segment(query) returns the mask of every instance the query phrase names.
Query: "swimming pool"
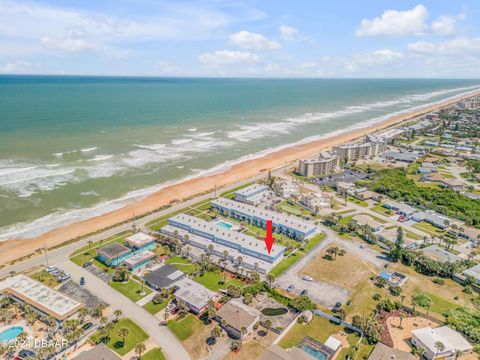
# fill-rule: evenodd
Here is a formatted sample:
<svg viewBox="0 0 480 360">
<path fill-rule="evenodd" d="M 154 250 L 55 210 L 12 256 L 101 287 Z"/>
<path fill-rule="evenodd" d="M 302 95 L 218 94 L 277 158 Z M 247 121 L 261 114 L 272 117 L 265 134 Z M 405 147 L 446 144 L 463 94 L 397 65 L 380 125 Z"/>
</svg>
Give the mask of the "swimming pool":
<svg viewBox="0 0 480 360">
<path fill-rule="evenodd" d="M 220 221 L 216 223 L 218 224 L 216 225 L 223 227 L 227 229 L 230 229 L 233 225 L 230 224 L 222 221 Z"/>
<path fill-rule="evenodd" d="M 323 352 L 319 350 L 316 350 L 304 344 L 303 351 L 312 356 L 316 359 L 321 360 L 326 360 L 327 358 L 326 354 Z"/>
<path fill-rule="evenodd" d="M 0 335 L 0 341 L 6 341 L 15 339 L 17 336 L 21 334 L 24 330 L 23 328 L 19 326 L 15 326 L 1 332 Z"/>
</svg>

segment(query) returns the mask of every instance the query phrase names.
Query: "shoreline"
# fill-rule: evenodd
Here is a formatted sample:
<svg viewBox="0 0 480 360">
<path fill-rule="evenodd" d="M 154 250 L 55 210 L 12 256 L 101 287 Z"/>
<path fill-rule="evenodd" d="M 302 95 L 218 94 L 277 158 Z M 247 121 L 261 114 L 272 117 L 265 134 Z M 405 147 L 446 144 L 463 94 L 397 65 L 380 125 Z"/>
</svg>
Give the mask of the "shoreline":
<svg viewBox="0 0 480 360">
<path fill-rule="evenodd" d="M 289 163 L 298 159 L 311 156 L 335 145 L 363 137 L 370 133 L 384 129 L 425 114 L 451 105 L 464 98 L 479 96 L 480 92 L 461 95 L 405 113 L 394 115 L 380 122 L 364 127 L 321 139 L 285 147 L 262 156 L 237 163 L 222 171 L 202 176 L 167 186 L 145 198 L 116 210 L 79 222 L 55 229 L 36 237 L 24 239 L 7 240 L 0 243 L 0 264 L 5 264 L 11 261 L 28 255 L 45 245 L 49 248 L 60 245 L 65 242 L 91 234 L 116 225 L 131 219 L 133 213 L 140 215 L 154 211 L 174 200 L 180 201 L 213 190 L 214 186 L 221 187 L 234 184 L 257 176 L 266 171 L 280 167 L 286 162 Z"/>
</svg>

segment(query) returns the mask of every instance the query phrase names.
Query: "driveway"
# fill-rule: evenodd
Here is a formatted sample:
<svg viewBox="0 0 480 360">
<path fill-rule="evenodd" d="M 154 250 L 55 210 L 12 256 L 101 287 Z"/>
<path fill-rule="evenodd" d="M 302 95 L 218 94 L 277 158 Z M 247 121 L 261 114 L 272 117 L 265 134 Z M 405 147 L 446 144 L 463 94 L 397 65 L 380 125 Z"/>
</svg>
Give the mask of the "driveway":
<svg viewBox="0 0 480 360">
<path fill-rule="evenodd" d="M 112 288 L 99 279 L 94 275 L 82 268 L 67 260 L 61 267 L 71 273 L 74 281 L 78 282 L 82 275 L 85 279 L 85 288 L 97 296 L 105 302 L 111 304 L 113 310 L 118 309 L 122 310 L 123 314 L 139 325 L 162 350 L 167 359 L 178 360 L 189 360 L 190 357 L 176 337 L 172 334 L 168 328 L 160 326 L 158 321 L 155 317 L 123 295 Z"/>
<path fill-rule="evenodd" d="M 373 272 L 377 272 L 381 268 L 388 262 L 382 254 L 373 249 L 367 247 L 362 249 L 358 243 L 341 238 L 332 230 L 322 226 L 322 230 L 326 233 L 326 237 L 302 258 L 296 263 L 279 276 L 275 285 L 284 289 L 290 285 L 295 286 L 292 292 L 299 294 L 303 289 L 307 289 L 309 297 L 316 303 L 329 308 L 333 307 L 336 302 L 340 302 L 345 303 L 350 296 L 350 291 L 334 284 L 321 281 L 304 281 L 300 273 L 302 269 L 326 248 L 335 242 L 345 249 L 345 250 L 361 259 Z"/>
</svg>

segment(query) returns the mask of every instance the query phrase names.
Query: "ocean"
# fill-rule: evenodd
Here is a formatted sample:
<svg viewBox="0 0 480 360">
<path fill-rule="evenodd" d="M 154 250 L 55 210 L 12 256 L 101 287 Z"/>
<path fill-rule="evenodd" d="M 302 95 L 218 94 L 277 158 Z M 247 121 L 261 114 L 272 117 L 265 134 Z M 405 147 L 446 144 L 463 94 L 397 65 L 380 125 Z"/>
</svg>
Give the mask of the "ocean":
<svg viewBox="0 0 480 360">
<path fill-rule="evenodd" d="M 0 240 L 33 237 L 59 227 L 117 209 L 177 181 L 221 170 L 239 161 L 261 155 L 290 144 L 309 141 L 379 122 L 389 116 L 480 89 L 480 81 L 466 80 L 361 80 L 333 79 L 210 79 L 188 78 L 143 78 L 19 76 L 0 76 Z"/>
</svg>

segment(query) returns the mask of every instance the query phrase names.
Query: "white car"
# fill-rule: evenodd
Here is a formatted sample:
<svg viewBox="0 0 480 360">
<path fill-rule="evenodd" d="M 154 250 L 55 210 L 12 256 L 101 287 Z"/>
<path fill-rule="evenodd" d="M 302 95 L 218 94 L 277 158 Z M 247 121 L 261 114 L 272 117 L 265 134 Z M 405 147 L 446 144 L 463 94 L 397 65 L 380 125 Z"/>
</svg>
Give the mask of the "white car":
<svg viewBox="0 0 480 360">
<path fill-rule="evenodd" d="M 361 244 L 360 248 L 363 249 L 367 247 L 367 245 L 365 244 Z"/>
<path fill-rule="evenodd" d="M 52 265 L 54 266 L 50 266 L 47 268 L 47 272 L 50 272 L 48 273 L 56 271 L 58 268 L 58 266 L 56 265 Z"/>
<path fill-rule="evenodd" d="M 303 278 L 303 280 L 308 281 L 313 281 L 313 278 L 307 275 L 304 275 Z"/>
</svg>

